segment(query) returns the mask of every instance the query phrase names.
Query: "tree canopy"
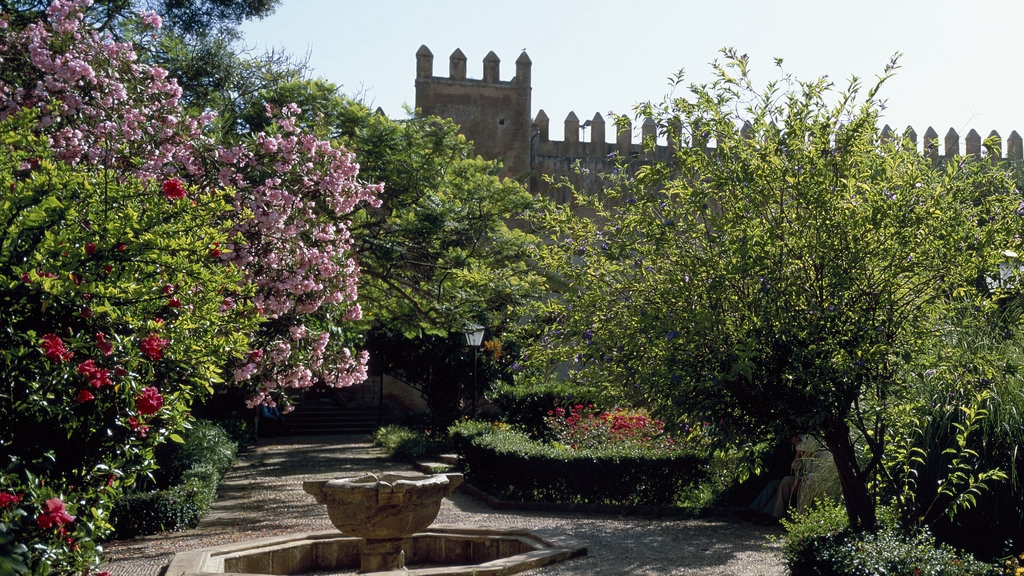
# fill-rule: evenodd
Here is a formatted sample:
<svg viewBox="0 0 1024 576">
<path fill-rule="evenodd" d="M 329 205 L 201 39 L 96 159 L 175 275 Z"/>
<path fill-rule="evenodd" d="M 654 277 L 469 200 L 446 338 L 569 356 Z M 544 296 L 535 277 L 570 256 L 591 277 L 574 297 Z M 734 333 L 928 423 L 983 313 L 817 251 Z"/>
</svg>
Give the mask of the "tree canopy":
<svg viewBox="0 0 1024 576">
<path fill-rule="evenodd" d="M 575 191 L 578 204 L 551 207 L 536 220 L 549 234 L 535 254 L 540 267 L 552 271 L 565 288 L 531 311 L 537 344 L 526 350 L 530 370 L 523 378 L 547 379 L 561 372 L 611 401 L 644 405 L 684 421 L 713 421 L 720 435 L 746 440 L 798 429 L 819 434 L 834 455 L 852 526 L 873 528 L 876 514 L 866 487 L 884 452 L 885 408 L 901 396 L 900 368 L 932 337 L 936 321 L 953 301 L 985 306 L 987 294 L 977 288 L 978 279 L 997 270 L 1006 250 L 1019 250 L 1019 196 L 1007 174 L 989 162 L 965 156 L 938 168 L 902 140 L 882 140 L 877 127 L 881 107 L 876 92 L 895 67 L 895 59 L 861 104 L 858 79 L 839 92 L 829 80 L 799 81 L 786 75 L 759 91 L 749 79 L 747 58 L 727 49 L 711 84 L 689 86 L 689 94 L 638 107 L 638 115 L 654 118 L 669 141 L 679 143 L 667 161 L 623 167 L 598 195 Z M 582 205 L 598 216 L 587 219 L 573 214 Z M 867 446 L 868 459 L 858 459 L 854 442 Z"/>
</svg>

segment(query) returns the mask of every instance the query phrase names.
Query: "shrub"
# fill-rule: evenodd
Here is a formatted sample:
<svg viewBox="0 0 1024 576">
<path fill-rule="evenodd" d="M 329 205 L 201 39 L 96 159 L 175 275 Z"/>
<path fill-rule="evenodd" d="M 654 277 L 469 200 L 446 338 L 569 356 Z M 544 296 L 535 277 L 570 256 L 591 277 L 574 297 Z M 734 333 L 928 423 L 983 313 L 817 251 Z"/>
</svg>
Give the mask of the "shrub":
<svg viewBox="0 0 1024 576">
<path fill-rule="evenodd" d="M 547 412 L 553 406 L 571 406 L 577 404 L 589 404 L 594 400 L 588 397 L 577 387 L 561 381 L 554 381 L 528 386 L 499 383 L 494 383 L 486 398 L 499 408 L 503 420 L 526 430 L 534 437 L 549 437 L 550 431 L 544 418 Z"/>
<path fill-rule="evenodd" d="M 652 450 L 633 445 L 610 446 L 604 449 L 575 450 L 531 439 L 526 433 L 503 424 L 493 425 L 468 422 L 455 425 L 450 430 L 456 448 L 462 456 L 468 481 L 499 498 L 518 501 L 535 501 L 603 505 L 654 506 L 674 506 L 686 503 L 686 495 L 697 488 L 699 482 L 707 476 L 708 457 L 683 451 Z"/>
<path fill-rule="evenodd" d="M 926 530 L 908 532 L 894 527 L 887 527 L 873 533 L 855 533 L 849 530 L 846 514 L 842 506 L 830 500 L 824 500 L 782 522 L 787 532 L 783 549 L 791 576 L 831 576 L 839 573 L 848 576 L 873 576 L 879 574 L 894 576 L 993 576 L 1001 572 L 996 566 L 978 561 L 969 554 L 941 544 Z"/>
<path fill-rule="evenodd" d="M 141 490 L 128 494 L 116 503 L 111 514 L 111 521 L 118 539 L 169 531 L 175 531 L 194 527 L 214 502 L 218 485 L 223 475 L 234 461 L 236 445 L 222 428 L 210 422 L 198 422 L 183 434 L 183 442 L 162 446 L 157 455 L 160 473 L 156 477 L 156 486 L 151 490 Z"/>
<path fill-rule="evenodd" d="M 630 410 L 619 408 L 610 411 L 595 411 L 591 405 L 576 404 L 567 411 L 560 407 L 547 411 L 548 416 L 544 420 L 559 443 L 566 445 L 573 449 L 596 449 L 611 445 L 635 445 L 640 448 L 658 450 L 671 450 L 677 448 L 675 440 L 664 431 L 664 422 L 651 418 L 643 410 Z"/>
<path fill-rule="evenodd" d="M 374 444 L 380 447 L 393 459 L 406 462 L 414 461 L 425 456 L 438 453 L 442 445 L 425 433 L 411 428 L 395 425 L 389 425 L 379 428 L 373 435 Z"/>
</svg>

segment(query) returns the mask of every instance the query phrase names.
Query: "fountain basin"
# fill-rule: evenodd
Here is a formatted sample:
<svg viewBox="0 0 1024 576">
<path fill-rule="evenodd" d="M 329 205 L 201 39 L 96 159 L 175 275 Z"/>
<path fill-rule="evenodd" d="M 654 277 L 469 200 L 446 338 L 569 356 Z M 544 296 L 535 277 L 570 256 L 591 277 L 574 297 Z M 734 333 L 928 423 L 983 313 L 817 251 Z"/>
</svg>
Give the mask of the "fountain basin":
<svg viewBox="0 0 1024 576">
<path fill-rule="evenodd" d="M 404 569 L 377 571 L 377 575 L 434 576 L 485 576 L 518 573 L 587 553 L 586 547 L 576 540 L 545 531 L 535 530 L 436 525 L 428 531 L 407 536 L 403 541 L 408 567 Z M 237 543 L 176 554 L 165 572 L 177 576 L 227 576 L 240 573 L 262 575 L 293 575 L 316 572 L 354 573 L 361 568 L 361 538 L 340 535 L 335 530 L 262 539 L 245 543 Z"/>
<path fill-rule="evenodd" d="M 331 523 L 344 534 L 374 540 L 399 538 L 424 530 L 433 522 L 439 512 L 442 499 L 450 494 L 463 480 L 461 473 L 426 475 L 414 473 L 368 473 L 362 475 L 332 480 L 308 481 L 303 483 L 304 491 L 314 496 L 318 503 L 326 505 Z"/>
</svg>

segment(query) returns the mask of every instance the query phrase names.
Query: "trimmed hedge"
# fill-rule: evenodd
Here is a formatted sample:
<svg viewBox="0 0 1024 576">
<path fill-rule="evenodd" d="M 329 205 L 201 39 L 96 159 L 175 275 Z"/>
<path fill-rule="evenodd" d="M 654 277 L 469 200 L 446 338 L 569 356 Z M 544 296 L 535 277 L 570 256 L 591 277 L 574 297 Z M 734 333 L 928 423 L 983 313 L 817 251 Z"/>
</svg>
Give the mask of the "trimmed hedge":
<svg viewBox="0 0 1024 576">
<path fill-rule="evenodd" d="M 114 537 L 120 539 L 194 527 L 214 502 L 219 482 L 234 461 L 237 445 L 219 425 L 200 420 L 182 434 L 185 443 L 163 445 L 157 454 L 159 472 L 155 475 L 156 485 L 126 494 L 114 506 L 109 519 L 115 530 Z"/>
<path fill-rule="evenodd" d="M 554 381 L 528 387 L 503 383 L 495 383 L 487 393 L 487 399 L 498 408 L 504 421 L 524 429 L 532 436 L 545 439 L 551 437 L 551 432 L 544 419 L 545 415 L 556 406 L 567 408 L 575 404 L 594 404 L 593 399 L 585 396 L 579 388 L 561 381 Z"/>
<path fill-rule="evenodd" d="M 686 493 L 707 476 L 709 459 L 705 456 L 682 452 L 671 452 L 622 447 L 598 451 L 579 451 L 533 440 L 526 434 L 507 427 L 497 427 L 475 422 L 466 422 L 453 426 L 450 430 L 456 448 L 462 456 L 467 482 L 499 499 L 515 501 L 624 506 L 651 506 L 666 507 L 679 505 Z"/>
</svg>

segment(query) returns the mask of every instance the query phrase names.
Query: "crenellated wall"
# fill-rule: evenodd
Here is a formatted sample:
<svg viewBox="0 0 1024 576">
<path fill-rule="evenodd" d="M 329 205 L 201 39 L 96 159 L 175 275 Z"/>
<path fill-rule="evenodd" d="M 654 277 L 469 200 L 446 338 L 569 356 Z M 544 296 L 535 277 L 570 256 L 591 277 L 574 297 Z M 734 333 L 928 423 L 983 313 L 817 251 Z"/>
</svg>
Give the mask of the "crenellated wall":
<svg viewBox="0 0 1024 576">
<path fill-rule="evenodd" d="M 637 161 L 668 158 L 672 146 L 679 145 L 671 141 L 658 145 L 652 153 L 644 153 L 642 142 L 651 139 L 658 140 L 657 127 L 653 120 L 647 118 L 641 125 L 638 138 L 634 138 L 633 127 L 629 122 L 621 125 L 606 121 L 599 113 L 582 123 L 573 111 L 564 119 L 561 140 L 551 140 L 550 118 L 541 110 L 531 119 L 531 62 L 525 51 L 516 59 L 516 75 L 508 81 L 500 81 L 500 60 L 492 51 L 483 59 L 483 78 L 478 80 L 467 78 L 466 57 L 458 48 L 450 56 L 448 77 L 433 76 L 433 53 L 424 45 L 417 52 L 416 108 L 424 114 L 451 118 L 459 124 L 464 135 L 474 142 L 477 153 L 486 158 L 503 160 L 505 167 L 503 175 L 524 181 L 534 193 L 545 194 L 562 203 L 569 199 L 564 188 L 549 189 L 543 177 L 568 178 L 575 186 L 590 189 L 601 188 L 601 174 L 615 170 L 618 159 L 627 158 Z M 910 127 L 902 133 L 921 153 L 934 160 L 947 159 L 963 154 L 980 156 L 990 154 L 1000 158 L 1024 160 L 1024 142 L 1015 130 L 1005 140 L 994 130 L 984 140 L 973 128 L 963 139 L 951 128 L 942 139 L 930 126 L 921 137 Z M 897 134 L 887 125 L 881 131 L 882 138 L 894 138 Z M 983 142 L 991 139 L 999 144 L 986 151 Z"/>
</svg>

